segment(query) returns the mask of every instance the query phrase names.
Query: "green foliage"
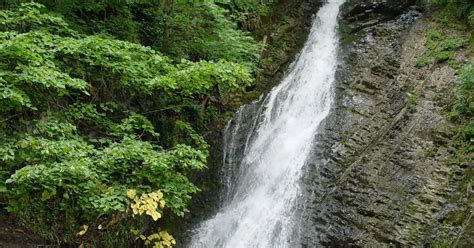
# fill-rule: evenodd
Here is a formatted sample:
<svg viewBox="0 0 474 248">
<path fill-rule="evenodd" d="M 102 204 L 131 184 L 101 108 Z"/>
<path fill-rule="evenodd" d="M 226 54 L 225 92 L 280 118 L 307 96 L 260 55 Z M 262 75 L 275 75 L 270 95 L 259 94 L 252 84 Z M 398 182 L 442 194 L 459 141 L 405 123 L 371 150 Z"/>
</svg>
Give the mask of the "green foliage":
<svg viewBox="0 0 474 248">
<path fill-rule="evenodd" d="M 466 65 L 459 70 L 457 78 L 458 83 L 457 90 L 457 94 L 455 102 L 452 109 L 452 113 L 451 117 L 457 119 L 465 117 L 473 117 L 474 115 L 474 70 L 474 64 L 471 63 Z"/>
<path fill-rule="evenodd" d="M 474 121 L 473 117 L 474 109 L 474 66 L 471 62 L 460 67 L 455 59 L 455 53 L 459 48 L 466 47 L 472 50 L 472 28 L 466 28 L 466 25 L 458 22 L 455 18 L 467 19 L 471 20 L 474 13 L 474 5 L 468 1 L 436 1 L 433 3 L 443 5 L 442 9 L 438 11 L 434 19 L 439 25 L 438 29 L 428 31 L 426 37 L 426 52 L 418 61 L 417 66 L 422 67 L 426 65 L 432 60 L 437 63 L 439 63 L 447 61 L 453 68 L 457 69 L 456 95 L 448 116 L 451 121 L 455 124 L 451 144 L 455 149 L 453 163 L 458 165 L 472 163 L 474 148 Z M 473 173 L 472 166 L 469 166 L 462 171 L 462 178 L 457 180 L 461 181 L 459 185 L 458 190 L 453 196 L 457 198 L 452 201 L 459 206 L 466 206 L 466 202 L 471 201 L 473 197 L 468 195 L 465 200 L 466 193 L 470 190 L 473 180 Z M 466 213 L 460 211 L 458 212 L 453 212 L 446 217 L 446 221 L 451 225 L 462 225 L 461 221 L 466 219 Z M 469 41 L 460 35 L 466 31 L 471 33 L 471 37 Z M 458 35 L 451 35 L 453 29 Z"/>
<path fill-rule="evenodd" d="M 126 194 L 130 188 L 143 192 L 162 192 L 166 211 L 182 217 L 187 211 L 187 205 L 193 194 L 200 190 L 188 179 L 191 172 L 205 169 L 209 146 L 194 128 L 209 114 L 203 113 L 219 104 L 219 98 L 250 84 L 252 80 L 250 68 L 237 62 L 246 61 L 251 52 L 247 52 L 238 39 L 246 39 L 256 48 L 256 43 L 237 31 L 213 44 L 220 47 L 233 37 L 238 49 L 228 48 L 204 57 L 212 60 L 195 59 L 191 61 L 182 59 L 178 63 L 152 48 L 102 35 L 85 35 L 71 29 L 69 24 L 61 18 L 50 14 L 39 4 L 27 3 L 16 9 L 0 11 L 0 151 L 0 198 L 8 201 L 8 210 L 27 226 L 47 239 L 72 244 L 79 240 L 95 239 L 110 240 L 111 236 L 133 237 L 128 226 L 143 228 L 147 218 L 134 219 L 127 209 L 131 201 Z M 92 226 L 108 226 L 107 230 L 93 229 L 98 233 L 97 237 L 86 235 L 87 229 L 77 233 L 84 224 Z M 216 9 L 213 17 L 225 18 L 218 6 L 206 3 L 201 5 Z M 113 246 L 123 246 L 127 238 L 110 241 Z M 95 11 L 92 7 L 82 6 L 90 11 Z M 109 7 L 114 1 L 103 3 Z M 137 1 L 132 4 L 150 4 Z M 230 60 L 225 58 L 236 56 Z"/>
<path fill-rule="evenodd" d="M 223 8 L 208 2 L 204 2 L 193 6 L 186 4 L 181 5 L 177 4 L 167 18 L 167 22 L 157 23 L 158 27 L 154 27 L 154 37 L 163 37 L 151 46 L 158 46 L 165 49 L 175 58 L 179 59 L 183 58 L 195 61 L 197 58 L 211 60 L 224 59 L 235 62 L 241 63 L 249 67 L 254 68 L 258 60 L 257 54 L 261 47 L 250 37 L 241 31 L 237 29 L 235 24 L 228 20 L 225 16 L 226 12 Z M 170 32 L 166 42 L 166 31 Z M 164 48 L 165 43 L 169 43 L 169 47 Z M 148 31 L 153 32 L 153 30 Z"/>
<path fill-rule="evenodd" d="M 127 202 L 125 194 L 127 187 L 139 188 L 145 190 L 161 189 L 167 201 L 167 208 L 181 217 L 186 211 L 186 205 L 192 194 L 198 190 L 185 176 L 187 171 L 205 168 L 207 154 L 186 145 L 180 144 L 168 150 L 135 138 L 150 127 L 139 122 L 133 123 L 130 119 L 144 119 L 136 114 L 120 122 L 119 127 L 127 126 L 118 142 L 109 139 L 100 145 L 95 145 L 76 133 L 77 127 L 70 123 L 60 122 L 54 118 L 38 121 L 34 126 L 33 134 L 18 135 L 16 140 L 2 142 L 2 165 L 11 168 L 22 166 L 7 180 L 10 198 L 9 211 L 14 213 L 26 224 L 34 213 L 39 224 L 52 227 L 67 217 L 69 211 L 73 217 L 79 215 L 82 221 L 91 222 L 99 215 L 110 214 L 125 211 Z M 52 207 L 60 212 L 53 216 L 46 210 Z M 121 128 L 114 128 L 113 136 L 117 136 L 117 131 Z M 69 219 L 67 223 L 74 222 L 74 219 Z M 43 213 L 49 216 L 42 216 L 38 213 Z M 53 230 L 60 234 L 61 230 Z M 129 130 L 136 130 L 132 134 Z"/>
<path fill-rule="evenodd" d="M 440 6 L 444 9 L 439 13 L 438 20 L 442 23 L 448 26 L 451 25 L 451 21 L 455 16 L 459 19 L 464 19 L 472 27 L 474 27 L 474 3 L 469 0 L 425 0 L 426 3 L 435 5 Z"/>
<path fill-rule="evenodd" d="M 54 35 L 40 31 L 34 31 L 26 33 L 19 33 L 12 31 L 7 31 L 1 34 L 2 42 L 0 49 L 0 74 L 3 78 L 0 82 L 2 97 L 7 103 L 2 106 L 7 110 L 22 107 L 32 107 L 48 101 L 43 98 L 32 99 L 32 94 L 53 90 L 60 95 L 68 95 L 74 92 L 81 91 L 85 94 L 89 94 L 91 90 L 90 85 L 94 88 L 100 88 L 106 86 L 108 90 L 122 90 L 126 89 L 134 95 L 142 93 L 150 95 L 160 91 L 173 100 L 177 98 L 190 97 L 201 94 L 206 94 L 215 86 L 225 90 L 239 87 L 237 79 L 244 85 L 251 81 L 248 69 L 238 64 L 221 60 L 214 62 L 201 61 L 196 63 L 185 61 L 175 66 L 168 58 L 151 49 L 132 43 L 93 36 L 79 38 Z"/>
<path fill-rule="evenodd" d="M 230 19 L 237 23 L 242 30 L 252 31 L 256 31 L 260 29 L 261 25 L 261 16 L 266 16 L 271 6 L 278 1 L 272 0 L 261 0 L 257 1 L 245 0 L 216 0 L 215 2 L 220 6 L 222 6 L 229 11 L 228 15 Z"/>
<path fill-rule="evenodd" d="M 472 205 L 474 202 L 474 196 L 471 192 L 474 181 L 474 169 L 471 165 L 474 158 L 474 117 L 474 64 L 469 63 L 457 71 L 457 78 L 456 97 L 452 106 L 449 116 L 456 126 L 451 143 L 455 149 L 452 164 L 460 167 L 458 172 L 453 176 L 454 180 L 458 181 L 457 190 L 452 194 L 450 202 L 457 207 L 444 216 L 443 222 L 449 228 L 457 227 L 462 228 L 464 233 L 451 242 L 452 246 L 462 246 L 469 242 L 468 235 L 474 230 L 471 224 L 472 210 Z"/>
<path fill-rule="evenodd" d="M 273 0 L 261 0 L 257 1 L 247 0 L 218 0 L 214 1 L 222 5 L 228 6 L 228 8 L 239 11 L 240 12 L 246 13 L 251 12 L 256 12 L 260 14 L 264 14 L 267 13 L 269 6 L 275 2 L 277 1 Z"/>
<path fill-rule="evenodd" d="M 0 11 L 0 31 L 7 31 L 16 30 L 20 32 L 27 32 L 31 30 L 41 30 L 56 34 L 73 34 L 74 32 L 67 27 L 66 22 L 62 18 L 49 14 L 41 13 L 40 9 L 42 8 L 42 5 L 33 2 L 26 4 L 22 5 L 13 11 L 6 10 Z"/>
<path fill-rule="evenodd" d="M 462 69 L 459 70 L 457 80 L 458 84 L 456 90 L 457 94 L 450 115 L 451 119 L 461 124 L 456 131 L 455 144 L 461 149 L 468 154 L 474 152 L 474 78 L 474 64 L 466 64 Z"/>
<path fill-rule="evenodd" d="M 463 47 L 467 45 L 467 40 L 460 37 L 453 37 L 439 32 L 434 30 L 427 31 L 426 40 L 426 45 L 425 43 L 426 51 L 422 56 L 417 62 L 416 66 L 419 68 L 426 66 L 432 59 L 436 63 L 440 63 L 447 62 L 454 67 L 458 65 L 455 57 L 455 53 L 458 49 Z"/>
<path fill-rule="evenodd" d="M 411 94 L 410 95 L 408 99 L 408 103 L 411 105 L 416 105 L 419 99 L 419 95 L 415 92 Z"/>
<path fill-rule="evenodd" d="M 473 87 L 474 81 L 474 66 L 471 60 L 465 64 L 455 59 L 455 53 L 461 48 L 467 48 L 458 54 L 466 56 L 472 56 L 473 27 L 474 5 L 471 1 L 464 0 L 458 1 L 438 0 L 440 1 L 427 1 L 435 4 L 438 8 L 433 12 L 432 19 L 436 24 L 426 35 L 426 53 L 418 60 L 417 67 L 422 67 L 432 62 L 437 63 L 447 62 L 457 72 L 455 92 L 455 97 L 451 108 L 447 109 L 447 115 L 451 123 L 451 139 L 449 144 L 451 156 L 450 165 L 453 171 L 449 176 L 457 190 L 452 191 L 449 203 L 453 208 L 442 215 L 442 223 L 438 223 L 431 232 L 435 238 L 432 242 L 435 247 L 467 247 L 470 243 L 469 236 L 472 232 L 471 220 L 474 197 L 471 193 L 474 180 L 474 173 L 472 165 L 474 150 L 474 123 L 473 114 L 474 104 L 473 100 L 474 92 Z M 429 157 L 435 154 L 437 149 L 430 149 L 426 151 L 425 156 Z"/>
<path fill-rule="evenodd" d="M 227 10 L 222 7 L 233 9 L 237 3 L 238 10 L 253 11 L 262 10 L 266 3 L 256 3 L 252 1 L 232 1 L 232 3 L 222 3 L 218 5 L 211 1 L 172 0 L 160 1 L 142 1 L 138 0 L 122 2 L 118 1 L 96 1 L 86 0 L 52 1 L 45 0 L 40 2 L 47 4 L 48 8 L 58 13 L 63 14 L 72 27 L 82 33 L 91 34 L 100 34 L 104 36 L 112 36 L 118 39 L 143 44 L 170 56 L 176 61 L 183 59 L 194 61 L 205 60 L 219 60 L 224 59 L 228 61 L 239 63 L 254 69 L 258 60 L 258 51 L 262 48 L 251 37 L 237 28 L 236 24 L 229 20 Z M 22 1 L 12 0 L 9 4 L 15 7 L 15 3 Z"/>
</svg>

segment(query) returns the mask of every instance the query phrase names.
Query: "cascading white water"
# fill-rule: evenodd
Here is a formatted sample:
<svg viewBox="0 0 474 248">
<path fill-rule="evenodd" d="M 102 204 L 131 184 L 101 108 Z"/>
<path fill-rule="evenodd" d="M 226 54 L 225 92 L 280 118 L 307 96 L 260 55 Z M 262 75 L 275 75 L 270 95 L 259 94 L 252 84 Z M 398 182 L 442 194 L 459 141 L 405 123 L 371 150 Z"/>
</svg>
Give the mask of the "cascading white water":
<svg viewBox="0 0 474 248">
<path fill-rule="evenodd" d="M 190 247 L 201 248 L 226 247 L 230 248 L 267 247 L 293 247 L 295 228 L 295 212 L 297 200 L 301 194 L 299 185 L 302 172 L 319 125 L 329 112 L 333 98 L 332 85 L 334 81 L 337 62 L 338 37 L 336 28 L 339 9 L 344 0 L 329 0 L 319 11 L 315 19 L 308 39 L 300 55 L 280 85 L 274 88 L 264 100 L 263 104 L 254 119 L 253 129 L 244 140 L 232 138 L 240 131 L 239 126 L 245 121 L 241 117 L 245 107 L 239 111 L 235 120 L 237 126 L 232 129 L 228 127 L 225 134 L 232 137 L 226 141 L 225 153 L 225 163 L 227 190 L 222 207 L 214 217 L 202 223 L 195 232 L 190 243 Z M 236 142 L 246 142 L 242 157 L 236 169 L 232 158 L 237 146 Z"/>
</svg>

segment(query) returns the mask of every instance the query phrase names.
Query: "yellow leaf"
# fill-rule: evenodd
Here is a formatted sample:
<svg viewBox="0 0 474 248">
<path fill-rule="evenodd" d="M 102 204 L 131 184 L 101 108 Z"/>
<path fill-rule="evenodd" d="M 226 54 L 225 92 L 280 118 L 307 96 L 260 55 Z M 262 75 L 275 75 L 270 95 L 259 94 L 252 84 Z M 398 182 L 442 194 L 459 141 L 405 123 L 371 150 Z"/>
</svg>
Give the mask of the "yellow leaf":
<svg viewBox="0 0 474 248">
<path fill-rule="evenodd" d="M 132 202 L 131 206 L 132 212 L 133 210 L 133 215 L 137 215 L 139 213 L 138 206 L 137 204 L 133 204 Z"/>
<path fill-rule="evenodd" d="M 139 234 L 139 230 L 135 229 L 132 229 L 130 230 L 132 234 L 136 236 L 137 235 Z"/>
<path fill-rule="evenodd" d="M 150 214 L 154 221 L 157 221 L 160 217 L 161 219 L 161 215 L 157 212 L 155 211 Z"/>
<path fill-rule="evenodd" d="M 21 148 L 25 148 L 28 147 L 28 143 L 26 142 L 21 142 L 20 145 Z"/>
<path fill-rule="evenodd" d="M 88 227 L 87 225 L 83 225 L 81 228 L 81 230 L 76 234 L 80 236 L 81 236 L 85 234 L 87 232 L 88 228 Z"/>
<path fill-rule="evenodd" d="M 155 193 L 150 193 L 149 196 L 152 200 L 157 201 L 159 199 L 157 194 Z"/>
<path fill-rule="evenodd" d="M 156 204 L 154 200 L 152 199 L 146 199 L 145 202 L 145 204 L 151 207 L 155 204 Z"/>
<path fill-rule="evenodd" d="M 136 191 L 134 189 L 130 189 L 127 191 L 127 195 L 130 199 L 134 199 L 136 195 Z"/>
<path fill-rule="evenodd" d="M 160 239 L 160 235 L 156 233 L 153 234 L 149 236 L 148 237 L 149 240 Z"/>
</svg>

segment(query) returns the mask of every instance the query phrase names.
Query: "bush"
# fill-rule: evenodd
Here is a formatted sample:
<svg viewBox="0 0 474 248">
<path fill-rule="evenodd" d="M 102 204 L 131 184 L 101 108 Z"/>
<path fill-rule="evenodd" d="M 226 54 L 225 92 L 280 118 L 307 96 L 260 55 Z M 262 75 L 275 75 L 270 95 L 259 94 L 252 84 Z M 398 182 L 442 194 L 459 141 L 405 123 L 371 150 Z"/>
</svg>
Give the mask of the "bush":
<svg viewBox="0 0 474 248">
<path fill-rule="evenodd" d="M 193 194 L 199 190 L 189 179 L 190 172 L 205 168 L 209 147 L 192 125 L 206 108 L 217 102 L 206 99 L 215 99 L 232 91 L 239 90 L 251 82 L 250 69 L 240 64 L 222 59 L 211 61 L 202 60 L 194 62 L 183 60 L 178 63 L 157 51 L 138 44 L 95 35 L 83 35 L 70 29 L 62 18 L 48 14 L 40 4 L 28 3 L 17 9 L 0 11 L 0 111 L 2 115 L 0 124 L 0 199 L 6 199 L 8 211 L 15 215 L 23 224 L 49 240 L 58 240 L 62 243 L 71 244 L 109 242 L 108 246 L 124 246 L 134 238 L 144 236 L 143 242 L 162 242 L 163 246 L 174 243 L 172 237 L 158 226 L 147 224 L 165 211 L 181 217 L 188 211 L 186 207 Z M 149 210 L 151 214 L 136 215 L 132 212 L 134 198 L 126 195 L 131 190 L 157 201 Z"/>
</svg>

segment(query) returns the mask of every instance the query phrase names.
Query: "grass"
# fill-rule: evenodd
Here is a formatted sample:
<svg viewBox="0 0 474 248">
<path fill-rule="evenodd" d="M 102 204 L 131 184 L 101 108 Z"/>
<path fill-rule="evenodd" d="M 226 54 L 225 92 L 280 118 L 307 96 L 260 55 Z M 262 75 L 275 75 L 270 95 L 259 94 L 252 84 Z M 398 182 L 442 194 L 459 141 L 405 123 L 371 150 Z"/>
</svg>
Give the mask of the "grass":
<svg viewBox="0 0 474 248">
<path fill-rule="evenodd" d="M 419 99 L 419 97 L 418 93 L 415 92 L 411 94 L 408 99 L 408 103 L 411 105 L 416 105 Z"/>
<path fill-rule="evenodd" d="M 448 62 L 453 68 L 457 67 L 458 63 L 455 57 L 456 51 L 464 47 L 468 44 L 467 40 L 463 38 L 450 36 L 447 32 L 442 32 L 435 30 L 429 30 L 426 35 L 426 50 L 424 54 L 419 58 L 416 64 L 416 68 L 421 68 L 427 66 L 430 62 L 439 63 Z"/>
</svg>

